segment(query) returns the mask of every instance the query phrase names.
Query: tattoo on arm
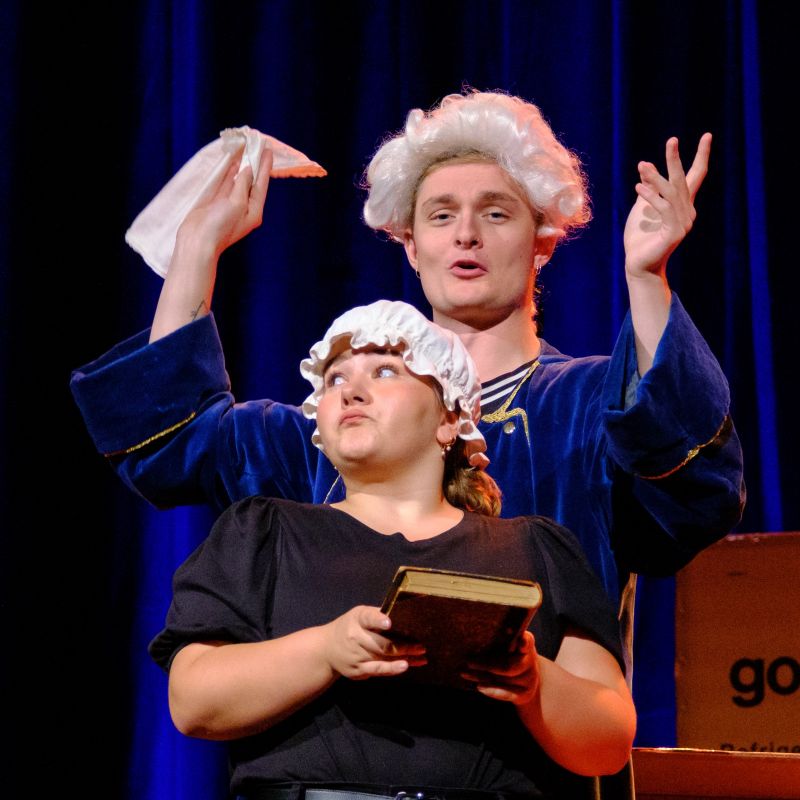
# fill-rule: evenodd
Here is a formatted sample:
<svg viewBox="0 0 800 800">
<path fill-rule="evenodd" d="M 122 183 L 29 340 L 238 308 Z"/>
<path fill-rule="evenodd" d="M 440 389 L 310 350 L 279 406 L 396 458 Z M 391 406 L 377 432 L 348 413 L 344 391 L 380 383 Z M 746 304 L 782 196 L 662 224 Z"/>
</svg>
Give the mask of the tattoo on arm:
<svg viewBox="0 0 800 800">
<path fill-rule="evenodd" d="M 206 304 L 205 300 L 202 300 L 196 309 L 190 313 L 191 320 L 195 320 L 202 310 L 205 309 L 208 313 L 208 308 Z"/>
</svg>

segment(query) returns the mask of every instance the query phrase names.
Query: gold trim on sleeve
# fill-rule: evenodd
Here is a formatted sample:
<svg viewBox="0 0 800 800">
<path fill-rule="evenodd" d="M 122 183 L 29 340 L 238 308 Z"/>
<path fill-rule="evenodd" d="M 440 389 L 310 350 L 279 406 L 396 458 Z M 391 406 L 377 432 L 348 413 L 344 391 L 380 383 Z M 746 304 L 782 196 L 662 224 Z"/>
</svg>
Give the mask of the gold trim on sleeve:
<svg viewBox="0 0 800 800">
<path fill-rule="evenodd" d="M 538 367 L 540 363 L 537 358 L 531 365 L 525 374 L 520 380 L 502 406 L 495 411 L 482 416 L 480 421 L 488 423 L 501 422 L 506 421 L 515 416 L 521 416 L 527 441 L 530 445 L 530 439 L 527 415 L 524 409 L 520 408 L 515 408 L 508 410 L 510 405 L 523 385 L 531 376 Z"/>
<path fill-rule="evenodd" d="M 127 455 L 136 451 L 148 445 L 154 441 L 165 436 L 186 425 L 196 416 L 196 412 L 192 412 L 187 418 L 179 422 L 133 446 L 120 450 L 104 454 L 106 458 L 122 455 Z"/>
<path fill-rule="evenodd" d="M 635 476 L 644 480 L 659 480 L 671 476 L 691 461 L 699 454 L 701 450 L 715 442 L 721 435 L 729 419 L 729 415 L 726 415 L 721 424 L 715 433 L 709 440 L 690 449 L 684 459 L 674 467 L 662 474 L 650 476 L 636 473 Z"/>
</svg>

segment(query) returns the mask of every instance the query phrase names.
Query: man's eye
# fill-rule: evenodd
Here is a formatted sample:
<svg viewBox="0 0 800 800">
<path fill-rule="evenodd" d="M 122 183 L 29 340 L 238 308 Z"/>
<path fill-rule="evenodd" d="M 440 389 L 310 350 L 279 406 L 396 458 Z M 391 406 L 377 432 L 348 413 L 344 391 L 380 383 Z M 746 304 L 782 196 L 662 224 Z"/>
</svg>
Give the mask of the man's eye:
<svg viewBox="0 0 800 800">
<path fill-rule="evenodd" d="M 435 212 L 429 217 L 432 222 L 444 222 L 449 220 L 453 216 L 451 212 L 442 210 Z"/>
<path fill-rule="evenodd" d="M 504 220 L 508 218 L 508 214 L 506 212 L 498 210 L 493 210 L 488 212 L 488 217 L 492 220 Z"/>
</svg>

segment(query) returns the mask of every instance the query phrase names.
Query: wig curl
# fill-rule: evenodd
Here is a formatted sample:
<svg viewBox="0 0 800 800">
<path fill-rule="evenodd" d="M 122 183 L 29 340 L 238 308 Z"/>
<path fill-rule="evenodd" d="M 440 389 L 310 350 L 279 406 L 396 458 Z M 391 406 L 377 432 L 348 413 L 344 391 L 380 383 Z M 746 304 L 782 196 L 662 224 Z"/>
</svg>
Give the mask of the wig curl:
<svg viewBox="0 0 800 800">
<path fill-rule="evenodd" d="M 578 157 L 560 143 L 536 106 L 518 97 L 496 92 L 469 91 L 463 94 L 450 94 L 428 113 L 415 108 L 408 113 L 404 130 L 384 141 L 367 167 L 364 184 L 368 191 L 363 214 L 365 222 L 373 229 L 386 231 L 395 240 L 402 241 L 404 232 L 412 227 L 416 193 L 424 176 L 436 164 L 464 156 L 483 158 L 498 163 L 522 188 L 538 217 L 538 235 L 559 240 L 587 222 L 591 216 L 586 180 Z"/>
</svg>

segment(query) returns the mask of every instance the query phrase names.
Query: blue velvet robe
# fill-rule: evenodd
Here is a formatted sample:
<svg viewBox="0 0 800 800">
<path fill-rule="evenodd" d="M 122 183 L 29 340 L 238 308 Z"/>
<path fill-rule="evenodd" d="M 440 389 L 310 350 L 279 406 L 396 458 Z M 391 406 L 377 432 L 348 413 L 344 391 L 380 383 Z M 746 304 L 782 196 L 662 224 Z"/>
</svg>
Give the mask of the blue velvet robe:
<svg viewBox="0 0 800 800">
<path fill-rule="evenodd" d="M 627 317 L 611 357 L 570 358 L 544 342 L 539 365 L 514 398 L 508 419 L 480 425 L 489 445 L 490 471 L 504 492 L 503 517 L 538 513 L 553 518 L 575 533 L 613 601 L 617 601 L 630 572 L 657 576 L 673 574 L 700 550 L 727 533 L 740 521 L 744 500 L 741 447 L 729 417 L 729 386 L 716 360 L 674 293 L 669 320 L 651 368 L 636 385 L 636 358 L 632 324 Z M 208 502 L 220 512 L 234 500 L 257 494 L 311 502 L 341 499 L 342 487 L 331 464 L 310 441 L 316 422 L 304 418 L 298 407 L 265 400 L 234 403 L 213 316 L 206 316 L 149 345 L 147 330 L 127 340 L 72 374 L 71 389 L 97 449 L 108 456 L 122 480 L 157 508 Z M 633 380 L 636 396 L 625 399 Z"/>
</svg>

